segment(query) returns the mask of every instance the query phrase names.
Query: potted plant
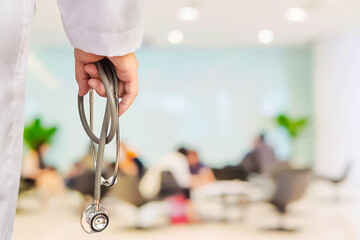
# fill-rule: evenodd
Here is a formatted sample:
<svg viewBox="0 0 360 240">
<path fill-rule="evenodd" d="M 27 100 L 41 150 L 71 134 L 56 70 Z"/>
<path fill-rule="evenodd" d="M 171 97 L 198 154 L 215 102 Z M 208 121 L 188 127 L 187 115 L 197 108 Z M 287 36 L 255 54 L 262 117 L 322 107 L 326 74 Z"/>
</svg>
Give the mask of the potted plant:
<svg viewBox="0 0 360 240">
<path fill-rule="evenodd" d="M 280 126 L 284 128 L 287 132 L 291 140 L 292 149 L 291 153 L 293 160 L 296 156 L 295 151 L 296 147 L 296 143 L 300 135 L 303 131 L 307 125 L 309 119 L 305 118 L 291 118 L 285 114 L 281 114 L 276 117 L 276 123 Z"/>
<path fill-rule="evenodd" d="M 48 128 L 43 126 L 41 121 L 40 118 L 37 118 L 30 123 L 30 124 L 25 126 L 24 131 L 24 141 L 27 146 L 33 151 L 36 152 L 37 158 L 38 156 L 39 168 L 41 169 L 45 168 L 45 165 L 43 157 L 44 147 L 50 144 L 53 138 L 53 137 L 57 130 L 57 127 L 50 127 Z"/>
<path fill-rule="evenodd" d="M 285 128 L 287 131 L 291 139 L 296 139 L 305 127 L 306 127 L 308 120 L 309 119 L 305 118 L 292 119 L 289 117 L 283 114 L 281 114 L 277 116 L 276 120 L 278 125 Z"/>
</svg>

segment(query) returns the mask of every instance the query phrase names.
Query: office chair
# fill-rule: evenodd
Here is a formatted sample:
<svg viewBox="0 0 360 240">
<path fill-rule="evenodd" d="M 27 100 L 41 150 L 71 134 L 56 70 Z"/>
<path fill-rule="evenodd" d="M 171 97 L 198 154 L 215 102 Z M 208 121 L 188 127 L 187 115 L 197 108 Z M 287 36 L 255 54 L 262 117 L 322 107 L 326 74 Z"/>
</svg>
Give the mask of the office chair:
<svg viewBox="0 0 360 240">
<path fill-rule="evenodd" d="M 349 175 L 352 166 L 353 165 L 349 162 L 346 166 L 342 174 L 338 177 L 331 177 L 317 174 L 316 173 L 315 178 L 327 181 L 332 183 L 334 187 L 334 193 L 333 197 L 334 201 L 335 201 L 339 200 L 338 187 L 341 184 L 346 181 Z"/>
<path fill-rule="evenodd" d="M 338 177 L 330 177 L 316 174 L 316 178 L 328 181 L 334 184 L 335 185 L 337 185 L 345 181 L 347 178 L 351 169 L 351 163 L 348 163 L 345 168 L 342 174 Z"/>
<path fill-rule="evenodd" d="M 303 196 L 310 182 L 311 178 L 311 171 L 308 169 L 290 169 L 286 170 L 277 172 L 274 176 L 276 187 L 275 193 L 269 202 L 271 204 L 274 206 L 280 215 L 279 224 L 276 228 L 267 228 L 267 230 L 278 231 L 291 232 L 296 231 L 296 229 L 286 228 L 284 225 L 284 218 L 287 213 L 287 208 L 289 204 L 298 200 Z"/>
</svg>

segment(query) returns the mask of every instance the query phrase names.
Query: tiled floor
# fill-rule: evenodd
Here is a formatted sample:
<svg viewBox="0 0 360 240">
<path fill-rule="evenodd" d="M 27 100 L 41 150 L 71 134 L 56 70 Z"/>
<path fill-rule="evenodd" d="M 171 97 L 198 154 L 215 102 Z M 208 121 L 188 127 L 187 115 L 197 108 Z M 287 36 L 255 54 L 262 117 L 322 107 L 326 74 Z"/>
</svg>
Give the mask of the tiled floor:
<svg viewBox="0 0 360 240">
<path fill-rule="evenodd" d="M 277 218 L 271 206 L 264 203 L 253 204 L 248 208 L 245 219 L 240 221 L 204 223 L 157 228 L 148 230 L 134 230 L 121 228 L 119 224 L 120 220 L 117 216 L 112 216 L 110 224 L 106 231 L 100 234 L 90 235 L 83 232 L 79 224 L 79 214 L 63 208 L 57 210 L 53 208 L 46 210 L 39 210 L 33 211 L 25 210 L 19 212 L 16 218 L 13 240 L 35 239 L 41 240 L 99 239 L 127 239 L 136 240 L 140 239 L 153 240 L 190 240 L 194 239 L 199 240 L 230 240 L 234 239 L 273 240 L 291 239 L 295 240 L 360 240 L 360 208 L 358 200 L 355 196 L 350 197 L 344 190 L 342 200 L 334 201 L 331 197 L 332 190 L 327 184 L 319 183 L 312 185 L 304 198 L 300 201 L 292 205 L 287 222 L 289 226 L 299 227 L 296 233 L 277 233 L 264 231 L 262 228 L 276 225 Z"/>
</svg>

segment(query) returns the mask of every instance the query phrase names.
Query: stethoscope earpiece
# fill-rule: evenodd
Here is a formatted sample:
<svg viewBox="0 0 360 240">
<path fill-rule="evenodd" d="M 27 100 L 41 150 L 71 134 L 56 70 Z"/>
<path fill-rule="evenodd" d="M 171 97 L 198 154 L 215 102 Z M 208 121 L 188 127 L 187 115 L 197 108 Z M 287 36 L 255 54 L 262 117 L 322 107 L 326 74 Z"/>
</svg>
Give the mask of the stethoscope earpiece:
<svg viewBox="0 0 360 240">
<path fill-rule="evenodd" d="M 84 230 L 88 233 L 94 233 L 103 231 L 108 225 L 109 221 L 108 212 L 101 204 L 95 205 L 97 204 L 93 204 L 86 208 L 81 217 L 81 225 Z"/>
</svg>

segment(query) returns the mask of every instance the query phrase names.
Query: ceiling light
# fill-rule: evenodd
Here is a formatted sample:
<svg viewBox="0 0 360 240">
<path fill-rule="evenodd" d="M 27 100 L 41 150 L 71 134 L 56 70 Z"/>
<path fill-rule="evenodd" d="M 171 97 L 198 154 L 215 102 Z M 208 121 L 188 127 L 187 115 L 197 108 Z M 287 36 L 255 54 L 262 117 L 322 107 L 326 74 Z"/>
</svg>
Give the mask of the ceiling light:
<svg viewBox="0 0 360 240">
<path fill-rule="evenodd" d="M 182 32 L 178 30 L 174 30 L 170 32 L 169 31 L 168 38 L 169 42 L 173 44 L 178 44 L 182 42 L 184 38 L 184 36 L 183 32 Z"/>
<path fill-rule="evenodd" d="M 304 8 L 298 7 L 293 7 L 295 8 L 290 8 L 286 11 L 285 16 L 287 20 L 295 22 L 300 22 L 305 20 L 307 16 L 307 12 Z"/>
<path fill-rule="evenodd" d="M 270 30 L 266 29 L 261 31 L 258 33 L 258 41 L 263 44 L 267 44 L 271 43 L 274 39 L 274 33 Z"/>
<path fill-rule="evenodd" d="M 199 16 L 199 12 L 197 8 L 193 7 L 182 7 L 184 8 L 180 8 L 177 13 L 178 18 L 183 21 L 192 21 L 197 20 Z"/>
</svg>

